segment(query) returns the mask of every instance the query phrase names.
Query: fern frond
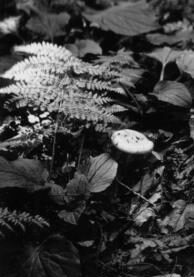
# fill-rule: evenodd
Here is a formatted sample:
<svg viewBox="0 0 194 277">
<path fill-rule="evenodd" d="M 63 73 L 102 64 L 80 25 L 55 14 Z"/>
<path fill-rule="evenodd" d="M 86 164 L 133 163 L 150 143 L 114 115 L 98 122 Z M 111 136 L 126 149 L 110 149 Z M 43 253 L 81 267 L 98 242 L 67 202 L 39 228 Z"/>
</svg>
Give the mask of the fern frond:
<svg viewBox="0 0 194 277">
<path fill-rule="evenodd" d="M 7 231 L 9 231 L 13 232 L 19 229 L 25 232 L 26 231 L 26 227 L 30 227 L 32 225 L 36 226 L 40 228 L 49 227 L 49 224 L 45 219 L 38 215 L 33 216 L 26 212 L 19 212 L 15 210 L 13 211 L 11 211 L 7 208 L 0 208 L 0 236 L 4 237 L 5 236 Z"/>
<path fill-rule="evenodd" d="M 76 60 L 79 60 L 73 56 L 71 52 L 64 47 L 55 45 L 55 44 L 44 42 L 40 43 L 33 43 L 26 45 L 15 46 L 14 49 L 15 52 L 24 54 L 29 55 L 41 56 L 54 58 L 58 60 L 65 61 L 65 62 L 71 57 L 72 57 Z"/>
<path fill-rule="evenodd" d="M 126 96 L 125 90 L 118 84 L 123 81 L 123 77 L 129 86 L 133 86 L 133 74 L 127 76 L 120 72 L 118 68 L 113 66 L 116 63 L 100 64 L 94 65 L 84 62 L 73 56 L 71 52 L 64 47 L 59 46 L 49 43 L 44 42 L 42 43 L 33 43 L 29 45 L 19 46 L 15 47 L 15 51 L 30 56 L 15 65 L 2 76 L 7 78 L 14 79 L 16 83 L 0 89 L 0 94 L 9 95 L 9 99 L 5 102 L 5 108 L 13 109 L 14 100 L 16 108 L 24 107 L 32 109 L 35 111 L 47 111 L 56 119 L 56 115 L 60 113 L 65 118 L 75 119 L 81 121 L 87 126 L 87 123 L 95 125 L 98 124 L 106 125 L 110 123 L 118 123 L 119 119 L 113 114 L 126 109 L 122 107 L 121 102 L 117 104 L 117 110 L 114 105 L 119 95 Z M 130 63 L 136 64 L 129 57 Z M 120 63 L 124 64 L 125 59 Z"/>
</svg>

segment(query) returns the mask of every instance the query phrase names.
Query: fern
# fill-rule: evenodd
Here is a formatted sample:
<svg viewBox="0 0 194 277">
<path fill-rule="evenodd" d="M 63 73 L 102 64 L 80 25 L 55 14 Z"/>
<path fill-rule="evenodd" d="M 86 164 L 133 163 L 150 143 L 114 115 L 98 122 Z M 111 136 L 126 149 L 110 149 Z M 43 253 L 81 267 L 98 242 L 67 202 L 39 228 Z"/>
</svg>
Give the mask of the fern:
<svg viewBox="0 0 194 277">
<path fill-rule="evenodd" d="M 44 219 L 41 216 L 37 215 L 33 216 L 26 212 L 19 212 L 15 210 L 13 211 L 8 210 L 8 208 L 0 208 L 0 236 L 3 237 L 5 236 L 7 231 L 9 231 L 13 232 L 17 230 L 18 230 L 18 228 L 24 232 L 26 231 L 26 227 L 28 227 L 32 225 L 40 228 L 49 227 L 49 223 Z"/>
<path fill-rule="evenodd" d="M 100 125 L 104 129 L 110 124 L 117 124 L 120 122 L 115 113 L 125 111 L 125 105 L 117 101 L 120 95 L 128 100 L 124 90 L 119 84 L 119 82 L 132 86 L 134 82 L 132 74 L 123 79 L 123 72 L 119 72 L 118 68 L 112 68 L 109 63 L 99 64 L 93 65 L 82 61 L 72 55 L 66 48 L 43 42 L 44 43 L 33 43 L 29 45 L 15 47 L 15 51 L 31 56 L 15 65 L 3 75 L 3 77 L 15 80 L 16 83 L 0 89 L 0 94 L 9 96 L 5 103 L 5 108 L 12 110 L 15 108 L 27 107 L 34 111 L 48 111 L 51 116 L 61 115 L 59 125 L 63 125 L 63 118 L 77 120 L 88 126 L 93 125 L 98 129 Z"/>
</svg>

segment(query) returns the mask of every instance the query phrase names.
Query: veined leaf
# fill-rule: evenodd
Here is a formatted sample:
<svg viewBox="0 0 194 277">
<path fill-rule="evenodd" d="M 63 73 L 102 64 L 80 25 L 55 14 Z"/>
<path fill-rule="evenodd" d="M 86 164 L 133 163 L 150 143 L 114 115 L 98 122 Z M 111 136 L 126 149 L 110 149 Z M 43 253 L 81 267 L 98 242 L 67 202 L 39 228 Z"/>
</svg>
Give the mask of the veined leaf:
<svg viewBox="0 0 194 277">
<path fill-rule="evenodd" d="M 129 3 L 124 3 L 121 5 L 109 8 L 103 11 L 93 15 L 88 14 L 84 14 L 84 17 L 88 20 L 93 23 L 97 23 L 101 29 L 107 31 L 111 31 L 117 34 L 129 36 L 133 36 L 149 32 L 155 30 L 159 28 L 158 24 L 156 24 L 156 19 L 153 11 L 150 9 L 145 0 L 142 0 L 137 3 L 133 4 Z"/>
<path fill-rule="evenodd" d="M 89 183 L 89 188 L 90 192 L 94 192 L 94 193 L 103 191 L 110 186 L 112 182 L 116 176 L 117 173 L 118 163 L 110 157 L 110 155 L 106 153 L 104 153 L 96 157 L 90 159 L 91 164 L 87 175 Z"/>
</svg>

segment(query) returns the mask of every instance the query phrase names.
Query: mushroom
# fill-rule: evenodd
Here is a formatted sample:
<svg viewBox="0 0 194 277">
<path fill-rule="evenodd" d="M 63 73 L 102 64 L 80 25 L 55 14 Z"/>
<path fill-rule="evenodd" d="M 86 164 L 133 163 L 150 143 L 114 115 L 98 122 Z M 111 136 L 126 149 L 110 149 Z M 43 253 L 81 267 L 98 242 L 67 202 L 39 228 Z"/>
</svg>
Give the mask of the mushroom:
<svg viewBox="0 0 194 277">
<path fill-rule="evenodd" d="M 133 162 L 136 163 L 137 167 L 140 168 L 142 163 L 143 166 L 145 159 L 143 158 L 147 157 L 147 154 L 151 153 L 153 149 L 154 145 L 154 143 L 150 140 L 143 134 L 137 131 L 129 129 L 124 129 L 122 130 L 114 131 L 111 137 L 111 141 L 113 146 L 112 153 L 113 158 L 120 164 L 120 167 L 127 170 L 129 163 Z"/>
<path fill-rule="evenodd" d="M 113 145 L 119 150 L 126 153 L 133 154 L 146 154 L 151 152 L 154 146 L 153 142 L 148 139 L 145 135 L 137 131 L 129 129 L 125 129 L 117 131 L 116 131 L 112 134 L 111 139 Z"/>
</svg>

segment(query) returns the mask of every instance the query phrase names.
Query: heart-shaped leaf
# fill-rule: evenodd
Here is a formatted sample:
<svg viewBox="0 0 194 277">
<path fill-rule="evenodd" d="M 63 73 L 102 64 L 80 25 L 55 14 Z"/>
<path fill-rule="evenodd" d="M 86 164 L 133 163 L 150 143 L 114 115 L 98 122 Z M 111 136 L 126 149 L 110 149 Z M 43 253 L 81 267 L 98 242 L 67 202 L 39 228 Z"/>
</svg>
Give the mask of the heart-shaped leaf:
<svg viewBox="0 0 194 277">
<path fill-rule="evenodd" d="M 106 31 L 111 31 L 117 34 L 129 36 L 133 36 L 152 31 L 158 29 L 159 26 L 156 23 L 155 16 L 152 10 L 150 9 L 145 0 L 143 0 L 134 4 L 130 3 L 124 3 L 107 9 L 103 11 L 93 15 L 88 14 L 84 14 L 86 19 L 93 23 L 97 23 L 100 28 Z"/>
<path fill-rule="evenodd" d="M 45 169 L 40 161 L 28 159 L 20 159 L 10 162 L 4 158 L 0 156 L 0 188 L 9 188 L 13 187 L 22 188 L 32 192 L 38 189 L 44 188 L 44 185 L 48 177 L 48 173 L 46 169 Z"/>
<path fill-rule="evenodd" d="M 110 157 L 110 155 L 106 153 L 105 153 L 93 158 L 91 156 L 90 163 L 90 167 L 87 176 L 89 183 L 89 188 L 90 192 L 94 192 L 94 193 L 103 191 L 110 186 L 112 182 L 116 176 L 117 173 L 118 163 Z"/>
<path fill-rule="evenodd" d="M 24 262 L 23 275 L 21 276 L 30 277 L 39 277 L 37 276 L 46 277 L 60 277 L 64 276 L 69 277 L 76 277 L 80 276 L 80 264 L 79 255 L 77 250 L 69 240 L 60 235 L 52 235 L 46 239 L 43 243 L 37 246 L 31 246 L 31 245 L 27 248 L 26 255 L 26 261 Z"/>
<path fill-rule="evenodd" d="M 169 104 L 183 108 L 190 109 L 192 104 L 192 97 L 190 93 L 184 84 L 174 81 L 161 81 L 155 86 L 153 95 L 160 101 L 165 102 Z"/>
</svg>

